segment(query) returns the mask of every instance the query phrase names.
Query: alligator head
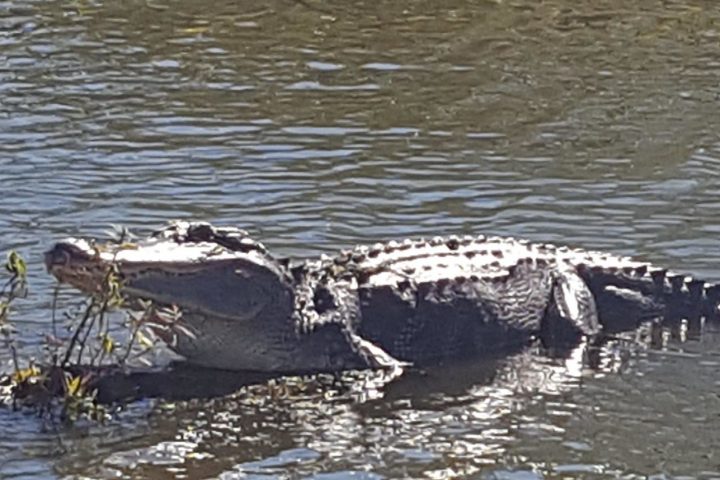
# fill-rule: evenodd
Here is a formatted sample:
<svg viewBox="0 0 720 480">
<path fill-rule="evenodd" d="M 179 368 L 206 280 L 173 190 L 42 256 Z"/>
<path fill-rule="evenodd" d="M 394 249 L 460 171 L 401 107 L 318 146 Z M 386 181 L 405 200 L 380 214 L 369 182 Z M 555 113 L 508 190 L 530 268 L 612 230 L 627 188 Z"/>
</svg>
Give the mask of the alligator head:
<svg viewBox="0 0 720 480">
<path fill-rule="evenodd" d="M 258 356 L 253 353 L 270 341 L 268 332 L 277 331 L 279 336 L 283 330 L 279 325 L 289 325 L 293 307 L 293 292 L 286 268 L 269 254 L 262 244 L 251 239 L 246 232 L 238 229 L 213 227 L 205 223 L 176 222 L 137 243 L 100 243 L 72 238 L 61 241 L 45 254 L 47 270 L 61 282 L 68 283 L 88 294 L 97 294 L 103 287 L 104 280 L 112 265 L 116 266 L 124 298 L 128 300 L 150 300 L 160 306 L 178 306 L 187 330 L 214 342 L 202 341 L 195 338 L 179 339 L 172 348 L 190 360 L 226 368 L 239 368 L 237 364 L 229 365 L 221 357 L 227 349 L 248 349 L 248 364 L 243 368 L 264 370 L 265 365 L 256 365 Z M 233 345 L 216 345 L 231 332 Z M 235 350 L 233 363 L 239 358 Z"/>
<path fill-rule="evenodd" d="M 130 299 L 147 299 L 162 305 L 176 305 L 216 317 L 235 321 L 253 318 L 277 300 L 278 293 L 290 291 L 282 266 L 269 255 L 263 245 L 249 238 L 246 232 L 232 228 L 216 228 L 204 223 L 177 222 L 155 233 L 148 239 L 139 243 L 110 243 L 102 244 L 71 238 L 60 242 L 44 255 L 48 271 L 62 282 L 68 283 L 87 293 L 98 293 L 103 287 L 104 278 L 113 263 L 117 265 L 124 295 Z"/>
</svg>

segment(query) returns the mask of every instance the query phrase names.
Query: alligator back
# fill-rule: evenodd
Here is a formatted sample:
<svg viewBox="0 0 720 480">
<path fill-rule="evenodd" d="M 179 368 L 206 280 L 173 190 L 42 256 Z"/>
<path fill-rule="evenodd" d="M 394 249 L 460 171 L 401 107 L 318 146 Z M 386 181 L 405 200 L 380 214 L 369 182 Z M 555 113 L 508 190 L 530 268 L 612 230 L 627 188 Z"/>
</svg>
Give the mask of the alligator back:
<svg viewBox="0 0 720 480">
<path fill-rule="evenodd" d="M 333 262 L 337 277 L 351 274 L 357 284 L 361 320 L 356 323 L 358 333 L 400 359 L 415 362 L 496 349 L 523 342 L 542 331 L 553 310 L 553 278 L 568 271 L 579 277 L 592 294 L 599 321 L 605 331 L 629 330 L 650 319 L 686 319 L 695 323 L 707 317 L 717 318 L 718 287 L 684 275 L 674 274 L 645 262 L 610 254 L 499 237 L 465 236 L 378 244 L 342 252 Z"/>
</svg>

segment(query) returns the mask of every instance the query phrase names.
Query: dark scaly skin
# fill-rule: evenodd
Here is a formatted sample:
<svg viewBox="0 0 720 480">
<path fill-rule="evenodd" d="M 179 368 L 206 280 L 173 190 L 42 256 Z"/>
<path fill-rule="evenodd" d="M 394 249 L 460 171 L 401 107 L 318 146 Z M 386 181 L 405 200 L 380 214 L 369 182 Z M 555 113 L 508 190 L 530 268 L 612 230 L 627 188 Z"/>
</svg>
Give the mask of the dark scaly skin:
<svg viewBox="0 0 720 480">
<path fill-rule="evenodd" d="M 193 363 L 219 368 L 284 372 L 309 372 L 433 363 L 450 358 L 515 347 L 538 336 L 562 340 L 605 331 L 628 330 L 651 318 L 686 318 L 694 322 L 717 316 L 718 287 L 623 257 L 608 254 L 495 237 L 449 237 L 361 246 L 334 256 L 295 262 L 275 258 L 242 230 L 176 222 L 140 244 L 98 246 L 72 239 L 61 242 L 46 254 L 47 269 L 59 279 L 89 293 L 95 292 L 110 261 L 118 262 L 127 298 L 149 298 L 161 305 L 177 305 L 183 310 L 182 324 L 194 335 L 166 335 L 169 346 Z"/>
</svg>

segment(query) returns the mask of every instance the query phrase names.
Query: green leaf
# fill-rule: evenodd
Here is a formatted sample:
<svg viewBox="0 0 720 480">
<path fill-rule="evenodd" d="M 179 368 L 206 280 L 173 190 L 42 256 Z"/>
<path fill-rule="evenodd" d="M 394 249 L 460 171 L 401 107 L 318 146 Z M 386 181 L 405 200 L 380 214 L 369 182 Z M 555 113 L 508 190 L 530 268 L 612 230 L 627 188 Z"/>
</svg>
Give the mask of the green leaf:
<svg viewBox="0 0 720 480">
<path fill-rule="evenodd" d="M 7 261 L 5 267 L 11 274 L 24 278 L 26 276 L 27 270 L 26 264 L 22 257 L 14 250 L 10 251 L 7 257 Z"/>
</svg>

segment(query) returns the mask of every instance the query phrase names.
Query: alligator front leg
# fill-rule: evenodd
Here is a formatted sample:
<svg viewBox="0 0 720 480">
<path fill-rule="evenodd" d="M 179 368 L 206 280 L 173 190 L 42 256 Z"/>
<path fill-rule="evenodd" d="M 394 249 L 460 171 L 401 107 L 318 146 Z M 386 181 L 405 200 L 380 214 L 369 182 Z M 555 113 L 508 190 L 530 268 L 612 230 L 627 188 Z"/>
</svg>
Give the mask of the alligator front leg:
<svg viewBox="0 0 720 480">
<path fill-rule="evenodd" d="M 347 332 L 348 339 L 354 349 L 365 361 L 370 368 L 380 369 L 397 370 L 411 365 L 410 363 L 401 361 L 395 358 L 377 345 L 352 332 Z"/>
<path fill-rule="evenodd" d="M 294 320 L 298 331 L 298 335 L 317 336 L 319 331 L 330 332 L 336 337 L 333 348 L 325 352 L 324 356 L 328 358 L 327 369 L 339 371 L 351 368 L 362 368 L 385 369 L 397 371 L 408 364 L 397 359 L 387 352 L 380 346 L 362 337 L 357 331 L 361 314 L 356 280 L 336 282 L 333 278 L 305 276 L 305 282 L 296 289 Z"/>
</svg>

